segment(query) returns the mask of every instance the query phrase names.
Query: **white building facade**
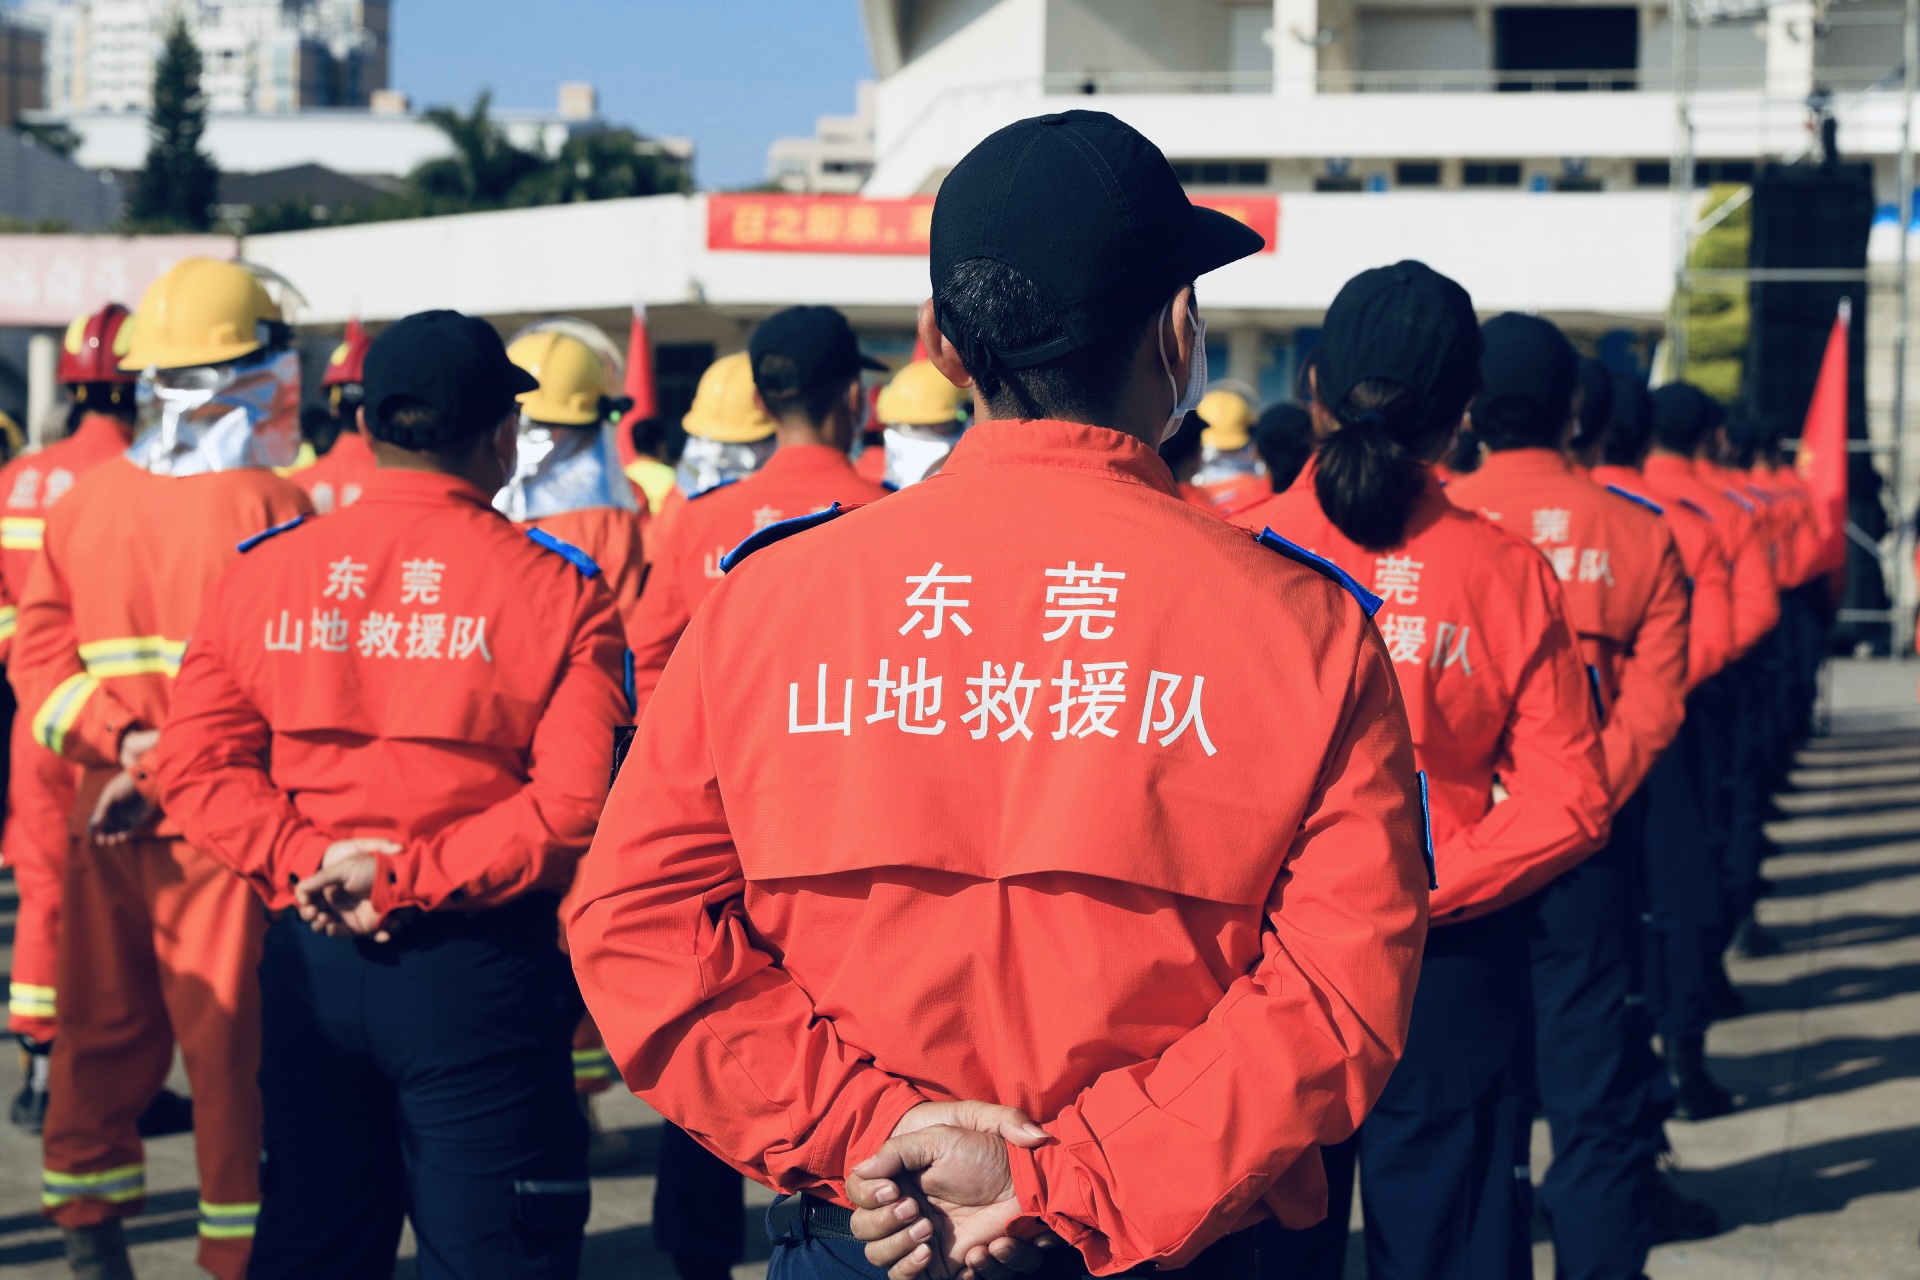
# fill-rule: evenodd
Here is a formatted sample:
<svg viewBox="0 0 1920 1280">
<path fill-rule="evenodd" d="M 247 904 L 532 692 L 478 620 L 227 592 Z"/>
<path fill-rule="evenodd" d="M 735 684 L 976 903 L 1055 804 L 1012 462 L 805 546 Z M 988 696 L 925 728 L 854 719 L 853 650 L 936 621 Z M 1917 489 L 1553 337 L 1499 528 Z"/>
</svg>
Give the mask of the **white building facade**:
<svg viewBox="0 0 1920 1280">
<path fill-rule="evenodd" d="M 365 107 L 374 93 L 388 86 L 391 0 L 24 0 L 17 10 L 20 19 L 39 27 L 46 35 L 46 106 L 55 115 L 146 111 L 150 107 L 153 69 L 174 14 L 184 15 L 203 57 L 203 86 L 212 112 L 277 113 L 319 107 Z"/>
<path fill-rule="evenodd" d="M 862 0 L 877 73 L 874 196 L 929 192 L 973 142 L 1002 123 L 1044 111 L 1093 106 L 1120 114 L 1155 139 L 1194 189 L 1349 192 L 1468 188 L 1574 194 L 1665 187 L 1675 147 L 1674 36 L 1665 2 L 1612 6 L 1574 0 L 1518 5 L 1459 0 Z M 1691 38 L 1694 144 L 1702 181 L 1744 181 L 1759 161 L 1799 153 L 1808 141 L 1806 98 L 1819 85 L 1834 91 L 1845 151 L 1877 159 L 1889 187 L 1898 144 L 1899 0 L 1733 0 Z"/>
</svg>

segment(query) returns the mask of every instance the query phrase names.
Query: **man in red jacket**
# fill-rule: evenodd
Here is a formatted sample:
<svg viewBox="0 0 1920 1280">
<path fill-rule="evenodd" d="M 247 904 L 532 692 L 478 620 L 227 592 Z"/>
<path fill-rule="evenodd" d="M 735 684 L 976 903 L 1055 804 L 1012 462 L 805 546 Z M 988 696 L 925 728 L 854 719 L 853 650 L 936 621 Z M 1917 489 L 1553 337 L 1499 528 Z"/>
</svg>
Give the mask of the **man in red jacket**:
<svg viewBox="0 0 1920 1280">
<path fill-rule="evenodd" d="M 588 1207 L 585 1122 L 574 1101 L 569 1041 L 579 1013 L 555 939 L 555 911 L 603 803 L 616 728 L 628 715 L 620 676 L 624 645 L 613 601 L 586 555 L 540 530 L 521 531 L 489 505 L 512 469 L 518 419 L 513 397 L 534 387 L 486 323 L 443 310 L 405 318 L 383 333 L 367 356 L 367 417 L 381 466 L 355 506 L 256 538 L 210 598 L 182 668 L 155 767 L 169 812 L 192 839 L 242 876 L 274 914 L 261 965 L 266 1186 L 249 1276 L 354 1277 L 390 1273 L 404 1215 L 411 1216 L 423 1255 L 443 1275 L 574 1276 Z"/>
<path fill-rule="evenodd" d="M 1649 1108 L 1650 1054 L 1630 1021 L 1636 893 L 1644 818 L 1634 797 L 1650 768 L 1679 731 L 1684 715 L 1688 603 L 1684 571 L 1671 534 L 1651 502 L 1606 489 L 1582 476 L 1563 451 L 1575 422 L 1580 357 L 1557 327 L 1538 317 L 1508 313 L 1483 324 L 1482 390 L 1470 409 L 1473 426 L 1489 452 L 1481 467 L 1449 484 L 1447 496 L 1533 544 L 1553 565 L 1591 675 L 1612 807 L 1618 816 L 1607 846 L 1541 889 L 1528 924 L 1537 1084 L 1554 1151 L 1540 1194 L 1563 1280 L 1636 1280 L 1652 1243 L 1645 1213 L 1652 1174 L 1635 1125 Z"/>
<path fill-rule="evenodd" d="M 1317 1146 L 1346 1137 L 1378 1094 L 1402 1047 L 1426 917 L 1421 791 L 1392 662 L 1359 597 L 1330 566 L 1187 505 L 1155 449 L 1197 401 L 1207 379 L 1192 280 L 1261 246 L 1244 225 L 1190 204 L 1159 149 L 1109 114 L 1076 111 L 1016 123 L 984 140 L 945 180 L 932 220 L 933 301 L 921 308 L 920 335 L 945 376 L 973 387 L 976 421 L 938 476 L 853 513 L 820 512 L 765 529 L 742 545 L 672 656 L 608 804 L 569 931 L 576 972 L 626 1082 L 733 1165 L 790 1194 L 770 1276 L 879 1275 L 876 1264 L 925 1269 L 941 1254 L 977 1266 L 1014 1236 L 1050 1229 L 1102 1274 L 1155 1262 L 1233 1278 L 1256 1274 L 1251 1226 L 1271 1215 L 1304 1226 L 1326 1212 Z M 884 1147 L 888 1161 L 922 1170 L 918 1189 L 861 1222 L 877 1237 L 862 1256 L 849 1172 Z M 962 1129 L 956 1100 L 1013 1106 L 1045 1123 L 1039 1136 Z"/>
</svg>

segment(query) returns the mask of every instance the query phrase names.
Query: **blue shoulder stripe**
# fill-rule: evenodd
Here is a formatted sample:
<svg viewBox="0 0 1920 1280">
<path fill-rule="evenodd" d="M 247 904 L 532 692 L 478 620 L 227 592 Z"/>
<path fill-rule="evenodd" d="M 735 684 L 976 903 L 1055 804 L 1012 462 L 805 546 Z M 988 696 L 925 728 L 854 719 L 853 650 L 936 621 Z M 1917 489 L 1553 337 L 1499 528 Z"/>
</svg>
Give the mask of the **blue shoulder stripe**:
<svg viewBox="0 0 1920 1280">
<path fill-rule="evenodd" d="M 526 529 L 526 536 L 536 544 L 560 556 L 574 566 L 584 578 L 591 579 L 599 575 L 599 566 L 585 551 L 546 531 L 535 527 Z"/>
<path fill-rule="evenodd" d="M 694 493 L 687 495 L 687 501 L 694 501 L 740 482 L 738 476 L 720 481 Z"/>
<path fill-rule="evenodd" d="M 1642 506 L 1658 515 L 1664 515 L 1664 508 L 1652 500 L 1645 496 L 1620 486 L 1612 484 L 1607 484 L 1606 489 L 1615 495 Z"/>
<path fill-rule="evenodd" d="M 1418 770 L 1417 777 L 1419 785 L 1423 825 L 1423 854 L 1429 878 L 1429 891 L 1437 890 L 1438 886 L 1436 864 L 1432 833 L 1431 815 L 1428 778 L 1425 770 Z"/>
<path fill-rule="evenodd" d="M 1713 522 L 1713 516 L 1708 509 L 1693 501 L 1683 497 L 1678 499 L 1680 505 L 1696 514 L 1709 522 Z"/>
<path fill-rule="evenodd" d="M 630 647 L 623 650 L 623 688 L 630 716 L 636 715 L 637 709 L 636 658 Z"/>
<path fill-rule="evenodd" d="M 720 566 L 723 572 L 729 572 L 751 554 L 771 544 L 812 528 L 838 517 L 845 510 L 836 502 L 829 507 L 820 511 L 776 522 L 752 534 L 721 559 Z"/>
<path fill-rule="evenodd" d="M 237 545 L 237 551 L 244 554 L 265 541 L 294 528 L 306 521 L 309 517 L 303 514 L 248 537 Z"/>
<path fill-rule="evenodd" d="M 1361 605 L 1368 616 L 1372 618 L 1383 602 L 1334 562 L 1305 549 L 1277 534 L 1268 527 L 1255 539 L 1262 545 L 1296 562 L 1313 569 L 1343 586 Z"/>
</svg>

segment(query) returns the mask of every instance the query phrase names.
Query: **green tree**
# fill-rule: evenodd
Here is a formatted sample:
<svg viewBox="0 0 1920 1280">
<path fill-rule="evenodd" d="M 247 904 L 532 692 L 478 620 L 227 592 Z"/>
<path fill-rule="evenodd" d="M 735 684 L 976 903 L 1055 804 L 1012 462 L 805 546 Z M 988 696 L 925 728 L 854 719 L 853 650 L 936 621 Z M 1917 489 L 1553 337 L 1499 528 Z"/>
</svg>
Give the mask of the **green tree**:
<svg viewBox="0 0 1920 1280">
<path fill-rule="evenodd" d="M 219 179 L 217 167 L 200 146 L 206 123 L 206 104 L 201 89 L 202 60 L 183 16 L 176 16 L 169 28 L 153 80 L 153 105 L 149 120 L 150 147 L 136 185 L 129 218 L 140 228 L 200 231 L 211 229 Z"/>
<path fill-rule="evenodd" d="M 577 202 L 681 192 L 690 188 L 684 165 L 654 149 L 629 129 L 612 129 L 579 135 L 568 140 L 556 156 L 524 180 L 515 194 L 516 201 L 533 205 Z"/>
<path fill-rule="evenodd" d="M 491 91 L 482 91 L 469 114 L 447 106 L 431 108 L 424 117 L 446 135 L 453 148 L 453 155 L 424 163 L 411 174 L 412 183 L 424 206 L 420 213 L 448 213 L 509 207 L 517 186 L 544 166 L 542 157 L 516 147 L 490 119 Z"/>
</svg>

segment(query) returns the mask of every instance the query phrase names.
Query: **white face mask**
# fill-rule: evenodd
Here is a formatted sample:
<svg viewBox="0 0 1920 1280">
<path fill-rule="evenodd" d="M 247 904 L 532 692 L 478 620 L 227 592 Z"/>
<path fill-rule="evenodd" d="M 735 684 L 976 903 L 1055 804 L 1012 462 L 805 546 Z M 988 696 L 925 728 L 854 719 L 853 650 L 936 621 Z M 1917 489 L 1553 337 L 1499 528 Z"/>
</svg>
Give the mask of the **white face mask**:
<svg viewBox="0 0 1920 1280">
<path fill-rule="evenodd" d="M 1170 313 L 1171 299 L 1163 310 L 1163 315 L 1156 332 L 1161 361 L 1175 399 L 1168 421 L 1160 439 L 1163 444 L 1177 433 L 1187 414 L 1195 409 L 1205 394 L 1209 379 L 1205 340 L 1207 327 L 1205 318 L 1194 314 L 1189 307 L 1188 316 L 1195 328 L 1187 384 L 1183 391 L 1172 371 L 1170 357 L 1165 342 L 1165 320 Z"/>
</svg>

